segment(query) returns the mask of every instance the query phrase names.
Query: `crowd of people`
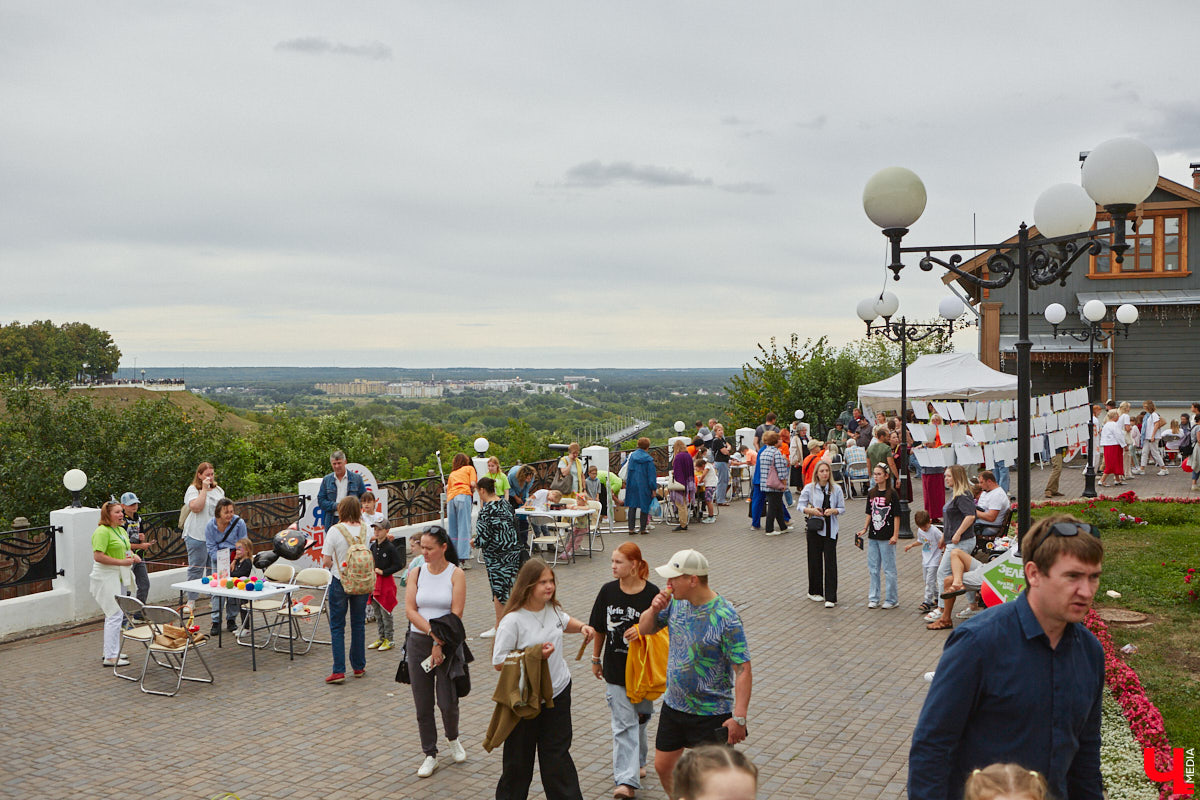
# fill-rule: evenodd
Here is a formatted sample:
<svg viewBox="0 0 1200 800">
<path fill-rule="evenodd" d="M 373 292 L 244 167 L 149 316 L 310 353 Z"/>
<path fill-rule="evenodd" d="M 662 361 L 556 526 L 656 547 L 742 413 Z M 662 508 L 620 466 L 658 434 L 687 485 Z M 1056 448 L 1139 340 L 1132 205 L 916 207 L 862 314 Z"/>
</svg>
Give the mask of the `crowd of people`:
<svg viewBox="0 0 1200 800">
<path fill-rule="evenodd" d="M 681 550 L 652 572 L 632 537 L 611 551 L 611 580 L 600 585 L 587 615 L 571 616 L 558 597 L 555 569 L 533 553 L 529 539 L 538 519 L 515 511 L 570 502 L 597 514 L 626 509 L 629 537 L 646 534 L 655 504 L 672 502 L 682 532 L 697 515 L 706 523 L 731 502 L 731 466 L 742 466 L 751 474 L 750 528 L 774 537 L 790 531 L 793 511 L 805 520 L 809 600 L 837 608 L 839 519 L 855 497 L 863 502 L 865 523 L 851 534 L 866 556 L 869 578 L 868 609 L 899 607 L 896 559 L 902 502 L 913 497 L 905 481 L 912 445 L 898 419 L 868 419 L 852 408 L 820 440 L 799 420 L 783 430 L 769 413 L 749 445 L 734 450 L 717 420 L 697 424 L 694 438 L 674 442 L 665 486 L 660 486 L 648 439 L 640 439 L 619 473 L 585 464 L 573 443 L 555 466 L 550 487 L 539 489 L 529 464 L 504 470 L 494 457 L 481 477 L 465 454 L 456 455 L 447 479 L 447 525 L 428 525 L 404 544 L 414 557 L 407 563 L 373 497 L 337 450 L 317 498 L 327 524 L 320 562 L 330 573 L 328 603 L 333 663 L 326 684 L 345 683 L 347 616 L 351 675 L 366 676 L 366 650 L 402 646 L 404 681 L 410 684 L 422 755 L 415 774 L 426 779 L 439 769 L 439 729 L 455 764 L 469 758 L 460 736 L 459 700 L 469 691 L 468 665 L 474 661 L 463 622 L 473 548 L 485 565 L 496 625 L 484 633 L 506 702 L 497 703 L 483 746 L 504 748 L 496 798 L 526 798 L 536 763 L 548 798 L 582 798 L 572 757 L 571 674 L 564 656 L 564 636 L 578 633 L 591 649 L 592 675 L 603 685 L 611 722 L 613 797 L 635 798 L 650 767 L 670 797 L 753 798 L 758 772 L 734 746 L 746 738 L 752 682 L 750 651 L 741 619 L 731 603 L 709 585 L 709 559 L 694 549 Z M 1084 675 L 1095 672 L 1094 642 L 1077 623 L 1090 605 L 1102 552 L 1095 529 L 1061 515 L 1036 524 L 1024 544 L 1029 596 L 983 625 L 965 625 L 951 636 L 913 740 L 909 797 L 1077 797 L 1077 786 L 1092 786 L 1092 683 L 1075 687 L 1075 750 L 1067 757 L 1038 753 L 1040 738 L 1015 735 L 1009 747 L 985 742 L 973 733 L 976 721 L 948 711 L 966 686 L 960 677 L 986 667 L 985 645 L 1000 627 L 1040 624 L 1053 655 Z M 924 590 L 921 607 L 930 630 L 952 629 L 953 600 L 967 591 L 977 536 L 1005 525 L 1012 500 L 991 469 L 971 477 L 962 465 L 920 471 L 925 507 L 915 513 L 916 537 L 904 550 L 920 547 Z M 128 664 L 118 647 L 122 614 L 112 601 L 127 585 L 147 599 L 137 498 L 130 492 L 104 506 L 94 539 L 93 593 L 105 614 L 103 665 Z M 208 573 L 221 549 L 231 550 L 230 566 L 249 575 L 253 548 L 210 463 L 201 463 L 184 495 L 181 526 L 187 547 L 189 579 Z M 643 667 L 665 628 L 666 667 L 651 760 L 649 725 L 654 715 L 653 696 L 629 678 L 631 661 Z M 368 543 L 377 578 L 367 592 L 346 591 L 342 572 L 352 547 Z M 1103 460 L 1126 475 L 1124 446 L 1109 455 Z M 373 610 L 379 637 L 366 645 L 367 606 Z M 406 629 L 397 641 L 393 616 L 402 601 Z M 233 603 L 224 608 L 231 631 L 243 610 Z M 1148 442 L 1165 426 L 1147 416 Z M 1200 430 L 1184 421 L 1184 447 Z M 213 603 L 213 633 L 221 624 L 221 605 Z M 1065 578 L 1057 568 L 1065 558 L 1075 571 Z M 955 751 L 946 737 L 956 737 L 967 745 Z M 1111 421 L 1126 434 L 1119 408 Z M 1143 443 L 1142 464 L 1156 458 Z M 195 595 L 182 608 L 192 613 Z"/>
</svg>

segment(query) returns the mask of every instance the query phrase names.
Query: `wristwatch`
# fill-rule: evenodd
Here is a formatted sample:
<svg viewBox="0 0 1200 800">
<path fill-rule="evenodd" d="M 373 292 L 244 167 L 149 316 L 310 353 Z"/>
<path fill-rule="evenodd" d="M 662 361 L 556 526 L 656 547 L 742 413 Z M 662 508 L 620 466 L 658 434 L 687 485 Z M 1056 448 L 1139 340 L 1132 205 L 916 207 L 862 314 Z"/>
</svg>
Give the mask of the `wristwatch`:
<svg viewBox="0 0 1200 800">
<path fill-rule="evenodd" d="M 747 723 L 746 717 L 732 716 L 733 721 L 742 727 L 746 727 Z"/>
</svg>

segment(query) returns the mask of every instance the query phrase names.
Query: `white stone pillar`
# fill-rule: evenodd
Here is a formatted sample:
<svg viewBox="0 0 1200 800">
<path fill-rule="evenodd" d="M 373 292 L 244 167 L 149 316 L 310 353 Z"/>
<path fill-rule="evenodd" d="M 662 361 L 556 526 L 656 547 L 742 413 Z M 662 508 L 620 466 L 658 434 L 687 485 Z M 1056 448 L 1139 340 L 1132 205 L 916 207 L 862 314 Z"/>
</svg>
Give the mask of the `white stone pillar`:
<svg viewBox="0 0 1200 800">
<path fill-rule="evenodd" d="M 99 524 L 100 509 L 87 507 L 77 508 L 68 507 L 50 512 L 50 524 L 61 527 L 62 531 L 56 534 L 56 554 L 58 566 L 65 574 L 54 581 L 55 588 L 64 587 L 70 592 L 69 605 L 70 620 L 90 619 L 101 613 L 90 593 L 90 576 L 93 562 L 91 538 Z"/>
</svg>

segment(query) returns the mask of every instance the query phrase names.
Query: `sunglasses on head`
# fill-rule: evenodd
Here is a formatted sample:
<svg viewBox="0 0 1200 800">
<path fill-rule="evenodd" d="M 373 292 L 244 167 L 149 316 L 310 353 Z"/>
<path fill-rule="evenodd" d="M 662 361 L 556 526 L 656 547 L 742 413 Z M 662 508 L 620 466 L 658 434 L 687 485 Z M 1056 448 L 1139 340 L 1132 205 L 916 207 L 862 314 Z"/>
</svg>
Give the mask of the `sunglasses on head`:
<svg viewBox="0 0 1200 800">
<path fill-rule="evenodd" d="M 1060 522 L 1052 525 L 1031 545 L 1027 558 L 1031 560 L 1034 552 L 1051 535 L 1062 537 L 1072 537 L 1084 533 L 1090 534 L 1100 540 L 1100 530 L 1093 525 L 1086 523 Z"/>
</svg>

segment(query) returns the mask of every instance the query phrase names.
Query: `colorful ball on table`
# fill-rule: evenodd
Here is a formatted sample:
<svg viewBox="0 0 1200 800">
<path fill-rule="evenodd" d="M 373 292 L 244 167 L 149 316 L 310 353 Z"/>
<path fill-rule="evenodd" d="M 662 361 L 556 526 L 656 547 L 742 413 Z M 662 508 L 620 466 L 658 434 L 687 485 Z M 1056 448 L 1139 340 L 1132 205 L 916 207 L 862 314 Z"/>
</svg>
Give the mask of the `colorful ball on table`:
<svg viewBox="0 0 1200 800">
<path fill-rule="evenodd" d="M 255 584 L 255 591 L 263 591 L 265 588 L 265 584 L 260 582 Z"/>
<path fill-rule="evenodd" d="M 201 579 L 202 583 L 206 585 L 210 583 L 210 578 L 206 576 Z"/>
<path fill-rule="evenodd" d="M 235 584 L 233 580 L 231 579 L 227 579 L 225 583 L 226 588 L 230 589 L 234 588 Z"/>
</svg>

